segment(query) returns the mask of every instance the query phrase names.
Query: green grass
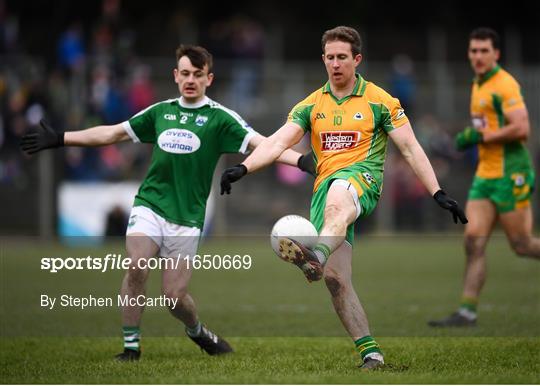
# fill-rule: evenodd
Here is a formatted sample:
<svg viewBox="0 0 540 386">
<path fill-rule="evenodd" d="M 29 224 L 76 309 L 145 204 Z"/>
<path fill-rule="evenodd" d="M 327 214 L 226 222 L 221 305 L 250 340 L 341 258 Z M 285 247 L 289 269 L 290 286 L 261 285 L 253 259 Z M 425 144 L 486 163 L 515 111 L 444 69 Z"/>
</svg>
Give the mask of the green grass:
<svg viewBox="0 0 540 386">
<path fill-rule="evenodd" d="M 136 364 L 117 364 L 110 359 L 121 347 L 119 311 L 116 307 L 80 310 L 65 308 L 46 310 L 39 306 L 39 295 L 45 293 L 55 297 L 65 293 L 76 295 L 115 296 L 124 272 L 66 271 L 54 274 L 40 270 L 39 258 L 47 256 L 102 257 L 111 252 L 125 254 L 120 243 L 99 247 L 69 248 L 53 244 L 40 244 L 30 240 L 0 240 L 1 303 L 0 308 L 0 383 L 539 383 L 540 341 L 540 263 L 515 257 L 502 236 L 493 237 L 489 247 L 489 275 L 481 301 L 479 325 L 475 329 L 432 330 L 425 324 L 428 319 L 447 315 L 458 303 L 462 277 L 463 261 L 460 237 L 414 236 L 362 237 L 354 252 L 354 284 L 369 316 L 372 333 L 382 345 L 389 369 L 368 374 L 360 373 L 356 367 L 358 359 L 335 314 L 323 283 L 307 284 L 298 269 L 278 260 L 270 250 L 267 239 L 213 240 L 202 245 L 200 253 L 249 253 L 253 259 L 252 269 L 236 271 L 195 271 L 190 290 L 197 303 L 202 320 L 233 343 L 237 353 L 223 359 L 204 356 L 183 334 L 181 326 L 163 308 L 147 308 L 142 324 L 144 360 Z M 147 295 L 160 295 L 160 272 L 151 272 Z"/>
<path fill-rule="evenodd" d="M 370 373 L 361 372 L 356 367 L 357 359 L 347 338 L 269 338 L 231 338 L 237 352 L 229 356 L 216 358 L 203 355 L 185 338 L 147 338 L 144 344 L 144 360 L 132 364 L 115 363 L 110 356 L 118 350 L 118 341 L 110 338 L 11 338 L 4 341 L 0 357 L 2 362 L 2 383 L 122 383 L 126 384 L 147 383 L 237 383 L 339 384 L 344 383 L 460 383 L 536 383 L 540 382 L 539 338 L 380 338 L 387 354 L 388 368 Z"/>
</svg>

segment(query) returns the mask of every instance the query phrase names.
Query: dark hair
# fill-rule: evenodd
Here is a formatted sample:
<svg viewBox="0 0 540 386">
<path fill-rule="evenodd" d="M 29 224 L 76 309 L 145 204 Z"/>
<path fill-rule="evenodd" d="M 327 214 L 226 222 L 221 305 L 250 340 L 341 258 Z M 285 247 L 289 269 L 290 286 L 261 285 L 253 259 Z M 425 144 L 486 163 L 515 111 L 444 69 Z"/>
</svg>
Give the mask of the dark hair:
<svg viewBox="0 0 540 386">
<path fill-rule="evenodd" d="M 485 27 L 481 27 L 473 30 L 469 37 L 469 41 L 474 39 L 475 40 L 491 40 L 494 49 L 500 49 L 500 40 L 499 36 L 497 32 L 490 28 Z"/>
<path fill-rule="evenodd" d="M 204 48 L 200 46 L 186 45 L 180 45 L 176 51 L 176 62 L 177 66 L 181 57 L 186 56 L 189 58 L 193 66 L 200 69 L 203 69 L 205 65 L 208 65 L 208 71 L 211 72 L 213 64 L 213 59 L 211 54 Z"/>
<path fill-rule="evenodd" d="M 361 53 L 362 46 L 362 42 L 361 38 L 359 34 L 354 28 L 345 26 L 338 26 L 325 32 L 322 37 L 322 50 L 324 54 L 325 49 L 325 45 L 329 42 L 336 41 L 340 41 L 350 43 L 353 56 Z"/>
</svg>

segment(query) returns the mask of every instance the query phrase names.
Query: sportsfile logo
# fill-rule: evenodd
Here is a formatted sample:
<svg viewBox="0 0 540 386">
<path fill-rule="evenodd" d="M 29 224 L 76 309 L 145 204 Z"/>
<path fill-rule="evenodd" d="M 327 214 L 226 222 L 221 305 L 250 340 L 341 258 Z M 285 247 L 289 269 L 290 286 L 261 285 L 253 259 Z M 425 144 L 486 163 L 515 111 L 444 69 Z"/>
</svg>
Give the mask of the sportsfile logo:
<svg viewBox="0 0 540 386">
<path fill-rule="evenodd" d="M 360 132 L 352 131 L 331 131 L 327 132 L 321 132 L 320 134 L 322 147 L 322 151 L 338 151 L 353 148 L 357 146 L 359 142 L 360 138 Z"/>
</svg>

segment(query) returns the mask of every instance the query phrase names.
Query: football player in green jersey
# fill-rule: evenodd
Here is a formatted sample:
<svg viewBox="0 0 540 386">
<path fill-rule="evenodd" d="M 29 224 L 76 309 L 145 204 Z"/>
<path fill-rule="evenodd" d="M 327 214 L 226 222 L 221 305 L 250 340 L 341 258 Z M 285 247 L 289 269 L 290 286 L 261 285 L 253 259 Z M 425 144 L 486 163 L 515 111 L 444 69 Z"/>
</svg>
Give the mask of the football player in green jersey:
<svg viewBox="0 0 540 386">
<path fill-rule="evenodd" d="M 129 140 L 153 144 L 152 162 L 135 198 L 127 230 L 126 247 L 131 264 L 124 277 L 121 290 L 122 297 L 136 298 L 144 293 L 149 269 L 141 269 L 140 261 L 156 256 L 177 259 L 176 267 L 167 267 L 162 270 L 162 291 L 167 298 L 176 299 L 175 306 L 170 307 L 170 312 L 185 325 L 187 335 L 210 355 L 224 354 L 233 351 L 228 343 L 201 324 L 192 298 L 187 291 L 192 272 L 189 268 L 189 260 L 196 253 L 203 224 L 207 199 L 210 192 L 213 173 L 221 154 L 243 152 L 255 148 L 265 138 L 253 130 L 239 115 L 207 97 L 206 90 L 213 82 L 212 55 L 204 48 L 197 46 L 180 46 L 176 52 L 176 67 L 173 74 L 181 96 L 154 104 L 123 123 L 94 127 L 79 131 L 57 132 L 45 122 L 41 122 L 42 128 L 23 137 L 21 143 L 22 150 L 30 154 L 49 148 L 64 146 L 102 146 Z M 140 325 L 143 307 L 135 305 L 122 307 L 122 318 L 124 338 L 124 351 L 116 357 L 123 361 L 138 360 L 140 356 Z M 292 150 L 286 150 L 278 161 L 296 166 L 314 175 L 314 164 L 309 156 L 304 156 Z"/>
</svg>

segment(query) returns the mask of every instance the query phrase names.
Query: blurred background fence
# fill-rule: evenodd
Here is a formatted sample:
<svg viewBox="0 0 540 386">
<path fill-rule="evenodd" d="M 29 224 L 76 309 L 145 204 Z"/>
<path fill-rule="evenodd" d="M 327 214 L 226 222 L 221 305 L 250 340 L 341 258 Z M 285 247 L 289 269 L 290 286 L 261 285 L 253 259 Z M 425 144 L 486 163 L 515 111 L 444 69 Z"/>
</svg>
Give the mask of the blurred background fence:
<svg viewBox="0 0 540 386">
<path fill-rule="evenodd" d="M 83 209 L 84 201 L 63 198 L 61 193 L 81 184 L 94 189 L 96 203 L 100 194 L 107 196 L 100 211 L 88 212 L 100 226 L 96 233 L 120 234 L 130 203 L 126 206 L 125 194 L 110 193 L 110 184 L 127 183 L 128 191 L 145 177 L 152 146 L 127 143 L 94 149 L 68 148 L 27 158 L 18 149 L 18 138 L 45 117 L 61 130 L 75 130 L 99 124 L 115 124 L 157 101 L 179 96 L 173 80 L 174 50 L 179 43 L 197 43 L 206 46 L 214 55 L 215 82 L 208 90 L 208 96 L 239 113 L 261 134 L 268 135 L 281 126 L 292 106 L 326 81 L 326 74 L 320 58 L 320 36 L 325 29 L 341 24 L 357 26 L 364 38 L 364 60 L 358 69 L 363 77 L 384 88 L 400 100 L 444 187 L 461 202 L 465 202 L 476 161 L 475 150 L 460 154 L 453 149 L 453 135 L 469 123 L 469 105 L 472 74 L 466 58 L 467 35 L 477 22 L 457 5 L 443 7 L 437 14 L 464 18 L 459 25 L 413 22 L 410 26 L 389 24 L 388 28 L 369 19 L 355 19 L 350 15 L 337 18 L 312 20 L 302 28 L 295 24 L 294 16 L 303 14 L 295 8 L 281 23 L 273 8 L 263 15 L 251 6 L 244 11 L 214 12 L 205 20 L 203 5 L 182 8 L 169 1 L 157 6 L 142 20 L 140 3 L 106 0 L 84 5 L 78 11 L 62 0 L 53 14 L 54 24 L 38 18 L 40 10 L 47 8 L 47 2 L 36 2 L 35 6 L 0 1 L 0 172 L 1 234 L 50 236 L 67 231 L 61 210 L 69 205 Z M 312 179 L 292 168 L 274 165 L 236 185 L 230 198 L 212 195 L 208 231 L 221 234 L 238 233 L 266 233 L 277 218 L 290 212 L 308 216 Z M 374 215 L 358 224 L 360 231 L 433 231 L 456 230 L 444 213 L 440 212 L 391 143 L 386 163 L 383 196 Z M 531 119 L 532 135 L 528 143 L 537 171 L 540 163 L 540 49 L 537 44 L 540 31 L 536 24 L 523 24 L 529 16 L 526 12 L 513 18 L 485 20 L 485 24 L 498 28 L 503 38 L 502 64 L 521 84 Z M 226 155 L 215 173 L 241 160 L 238 155 Z M 536 225 L 540 220 L 539 202 L 534 202 Z M 306 139 L 297 148 L 307 152 L 310 143 Z"/>
</svg>

